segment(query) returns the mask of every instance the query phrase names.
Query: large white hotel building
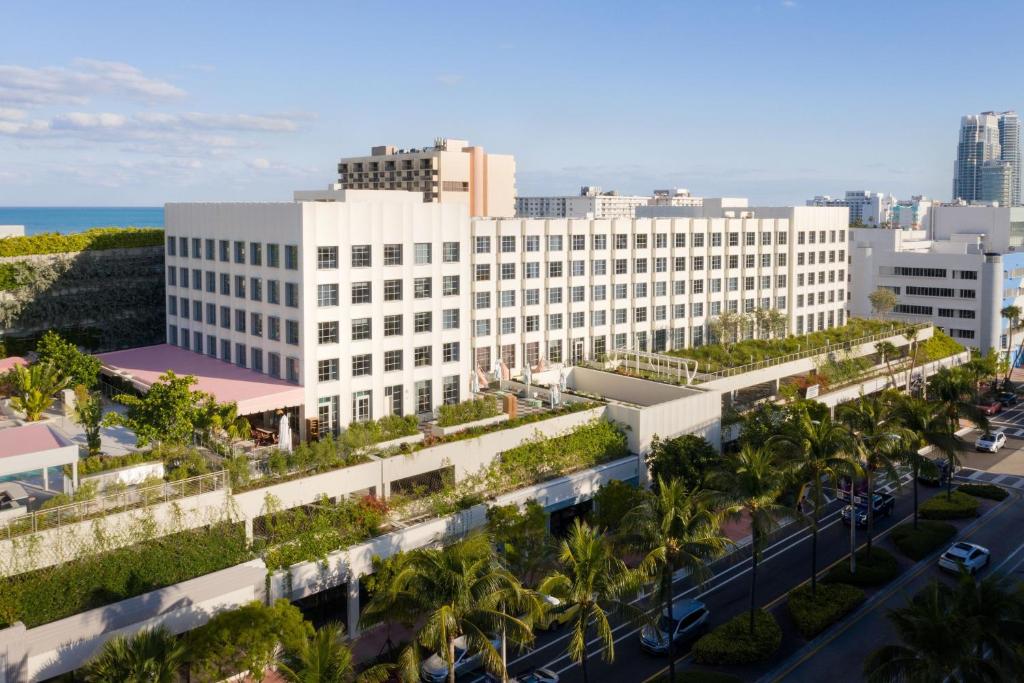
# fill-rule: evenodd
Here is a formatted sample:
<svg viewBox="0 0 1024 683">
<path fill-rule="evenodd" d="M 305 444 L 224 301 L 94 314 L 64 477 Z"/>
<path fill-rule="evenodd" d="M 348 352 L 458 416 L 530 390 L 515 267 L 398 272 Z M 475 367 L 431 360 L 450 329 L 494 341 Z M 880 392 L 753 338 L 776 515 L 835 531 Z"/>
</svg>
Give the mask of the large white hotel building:
<svg viewBox="0 0 1024 683">
<path fill-rule="evenodd" d="M 500 357 L 513 376 L 542 360 L 550 364 L 596 357 L 616 347 L 657 351 L 708 343 L 708 322 L 721 313 L 775 308 L 788 315 L 790 332 L 799 334 L 845 323 L 849 215 L 846 208 L 808 207 L 756 208 L 741 200 L 707 199 L 701 207 L 645 207 L 647 217 L 610 220 L 471 218 L 459 204 L 425 203 L 419 192 L 335 189 L 296 193 L 294 202 L 167 204 L 167 342 L 299 384 L 305 389 L 304 417 L 319 417 L 320 430 L 336 430 L 354 420 L 376 419 L 388 413 L 429 414 L 440 404 L 468 399 L 475 367 L 488 372 Z"/>
</svg>

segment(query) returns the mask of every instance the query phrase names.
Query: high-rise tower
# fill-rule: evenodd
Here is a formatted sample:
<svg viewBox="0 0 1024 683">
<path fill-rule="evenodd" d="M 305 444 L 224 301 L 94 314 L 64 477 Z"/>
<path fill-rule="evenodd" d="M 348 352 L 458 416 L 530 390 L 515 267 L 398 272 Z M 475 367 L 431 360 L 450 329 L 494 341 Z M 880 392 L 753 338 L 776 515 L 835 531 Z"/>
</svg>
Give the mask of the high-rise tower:
<svg viewBox="0 0 1024 683">
<path fill-rule="evenodd" d="M 954 200 L 977 201 L 995 201 L 1017 205 L 1021 204 L 1020 179 L 1020 122 L 1017 113 L 1009 112 L 986 112 L 962 117 L 954 172 L 952 196 Z"/>
</svg>

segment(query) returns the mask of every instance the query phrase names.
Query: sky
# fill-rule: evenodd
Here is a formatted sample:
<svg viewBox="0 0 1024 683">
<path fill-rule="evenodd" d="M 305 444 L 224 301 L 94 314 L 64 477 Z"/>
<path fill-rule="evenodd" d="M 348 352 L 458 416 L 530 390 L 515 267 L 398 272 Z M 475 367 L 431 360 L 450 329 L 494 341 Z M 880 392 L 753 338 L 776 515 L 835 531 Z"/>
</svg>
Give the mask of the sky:
<svg viewBox="0 0 1024 683">
<path fill-rule="evenodd" d="M 746 196 L 756 203 L 801 203 L 810 196 L 862 189 L 949 199 L 959 117 L 966 113 L 1024 108 L 1019 45 L 1024 3 L 983 1 L 703 0 L 668 2 L 501 2 L 300 2 L 152 2 L 0 0 L 0 206 L 154 206 L 173 201 L 287 200 L 294 189 L 318 189 L 334 181 L 338 157 L 367 154 L 371 145 L 428 146 L 437 137 L 455 137 L 516 158 L 519 195 L 575 194 L 583 184 L 645 195 L 655 188 L 684 187 L 701 196 Z"/>
</svg>

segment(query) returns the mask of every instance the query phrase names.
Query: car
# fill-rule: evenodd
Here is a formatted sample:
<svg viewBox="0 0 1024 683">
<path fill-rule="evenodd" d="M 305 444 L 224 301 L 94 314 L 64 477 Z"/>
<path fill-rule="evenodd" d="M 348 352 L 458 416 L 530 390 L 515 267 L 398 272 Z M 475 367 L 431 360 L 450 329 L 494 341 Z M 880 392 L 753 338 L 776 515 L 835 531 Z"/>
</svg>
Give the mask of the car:
<svg viewBox="0 0 1024 683">
<path fill-rule="evenodd" d="M 995 453 L 1005 446 L 1007 438 L 1005 434 L 1002 430 L 995 430 L 983 434 L 976 439 L 975 446 L 977 451 L 985 451 Z"/>
<path fill-rule="evenodd" d="M 653 654 L 667 654 L 669 647 L 669 633 L 673 642 L 688 641 L 706 630 L 710 614 L 706 605 L 698 600 L 690 599 L 681 599 L 673 603 L 671 616 L 667 609 L 663 609 L 657 623 L 643 626 L 640 636 L 641 649 Z"/>
<path fill-rule="evenodd" d="M 558 674 L 551 670 L 546 668 L 536 668 L 524 674 L 506 678 L 504 683 L 559 683 L 559 678 Z M 502 678 L 491 673 L 486 673 L 482 680 L 486 683 L 502 683 Z"/>
<path fill-rule="evenodd" d="M 481 656 L 480 652 L 470 653 L 467 647 L 467 638 L 464 634 L 454 640 L 455 654 L 455 670 L 457 677 L 478 668 L 481 664 Z M 448 663 L 440 654 L 434 653 L 421 665 L 420 678 L 426 683 L 444 683 L 448 676 Z M 498 650 L 501 646 L 500 640 L 492 640 L 492 645 Z"/>
<path fill-rule="evenodd" d="M 988 549 L 976 544 L 964 542 L 956 542 L 939 558 L 939 567 L 947 571 L 958 573 L 962 568 L 972 575 L 989 564 L 991 555 Z"/>
<path fill-rule="evenodd" d="M 1016 394 L 1012 392 L 1006 392 L 999 394 L 998 399 L 1001 404 L 1005 407 L 1010 407 L 1016 405 L 1018 402 L 1018 398 Z"/>
<path fill-rule="evenodd" d="M 918 482 L 930 486 L 941 486 L 946 484 L 950 475 L 950 467 L 948 459 L 934 459 L 926 458 L 922 465 L 917 478 Z M 955 471 L 959 471 L 960 467 L 958 465 Z"/>
<path fill-rule="evenodd" d="M 874 518 L 877 519 L 890 516 L 894 512 L 895 499 L 891 494 L 876 493 L 874 497 Z M 864 497 L 859 497 L 856 507 L 856 523 L 858 527 L 866 527 L 868 520 L 868 509 Z M 842 517 L 844 524 L 850 525 L 851 505 L 846 505 L 842 512 Z"/>
<path fill-rule="evenodd" d="M 544 594 L 540 594 L 544 609 L 542 615 L 537 622 L 537 627 L 542 630 L 557 630 L 573 619 L 579 610 L 579 605 L 567 605 L 557 598 Z"/>
<path fill-rule="evenodd" d="M 1002 404 L 997 400 L 985 400 L 978 403 L 976 407 L 984 416 L 993 416 L 999 414 L 1002 410 Z"/>
</svg>

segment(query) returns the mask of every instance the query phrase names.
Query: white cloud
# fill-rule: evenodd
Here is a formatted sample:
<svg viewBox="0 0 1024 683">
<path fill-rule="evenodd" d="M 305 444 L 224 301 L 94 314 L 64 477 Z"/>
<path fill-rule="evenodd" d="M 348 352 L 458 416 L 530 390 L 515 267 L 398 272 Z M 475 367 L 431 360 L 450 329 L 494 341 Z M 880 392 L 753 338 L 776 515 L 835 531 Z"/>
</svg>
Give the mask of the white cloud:
<svg viewBox="0 0 1024 683">
<path fill-rule="evenodd" d="M 68 104 L 77 105 L 88 103 L 94 96 L 102 94 L 148 100 L 176 99 L 185 96 L 185 91 L 166 81 L 148 77 L 139 69 L 129 64 L 80 58 L 73 61 L 71 67 L 33 67 L 0 64 L 0 105 L 39 106 Z"/>
<path fill-rule="evenodd" d="M 445 86 L 452 87 L 459 85 L 463 81 L 464 77 L 460 74 L 441 74 L 436 77 L 436 81 Z"/>
<path fill-rule="evenodd" d="M 15 121 L 23 119 L 26 115 L 25 111 L 21 109 L 0 107 L 0 120 Z"/>
<path fill-rule="evenodd" d="M 251 168 L 259 170 L 265 170 L 271 168 L 271 163 L 268 159 L 262 158 L 256 158 L 246 163 Z"/>
<path fill-rule="evenodd" d="M 781 5 L 786 8 L 795 8 L 798 3 L 794 0 L 782 0 Z"/>
</svg>

